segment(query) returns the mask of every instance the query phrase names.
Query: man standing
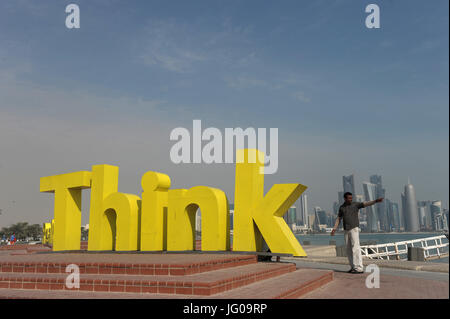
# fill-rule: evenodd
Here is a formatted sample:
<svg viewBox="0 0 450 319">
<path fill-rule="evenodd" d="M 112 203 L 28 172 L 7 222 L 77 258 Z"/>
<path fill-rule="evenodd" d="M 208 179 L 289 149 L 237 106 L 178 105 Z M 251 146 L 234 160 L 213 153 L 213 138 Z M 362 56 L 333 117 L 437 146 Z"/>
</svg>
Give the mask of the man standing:
<svg viewBox="0 0 450 319">
<path fill-rule="evenodd" d="M 352 273 L 363 273 L 363 266 L 359 240 L 359 234 L 360 230 L 359 225 L 359 209 L 370 206 L 383 201 L 383 198 L 379 198 L 375 200 L 366 202 L 352 202 L 352 193 L 346 192 L 344 195 L 344 203 L 340 206 L 338 216 L 330 236 L 333 236 L 340 223 L 341 219 L 343 219 L 344 231 L 344 236 L 347 248 L 347 255 L 351 269 L 347 272 Z"/>
</svg>

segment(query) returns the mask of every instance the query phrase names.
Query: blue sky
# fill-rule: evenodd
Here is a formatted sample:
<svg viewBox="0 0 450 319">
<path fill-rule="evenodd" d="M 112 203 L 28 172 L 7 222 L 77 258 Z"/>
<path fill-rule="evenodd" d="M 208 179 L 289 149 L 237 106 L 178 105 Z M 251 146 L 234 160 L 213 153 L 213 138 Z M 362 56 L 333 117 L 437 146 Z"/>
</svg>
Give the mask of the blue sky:
<svg viewBox="0 0 450 319">
<path fill-rule="evenodd" d="M 39 177 L 79 169 L 88 169 L 91 165 L 106 162 L 119 165 L 125 172 L 122 178 L 127 192 L 138 192 L 139 175 L 147 170 L 158 169 L 177 176 L 178 187 L 200 184 L 223 187 L 231 199 L 233 190 L 233 167 L 177 166 L 168 162 L 169 132 L 176 127 L 192 127 L 192 119 L 202 119 L 204 126 L 227 127 L 278 127 L 280 136 L 279 173 L 267 177 L 268 183 L 300 182 L 309 186 L 310 206 L 321 206 L 329 211 L 341 185 L 341 175 L 355 173 L 360 184 L 372 174 L 383 174 L 389 197 L 397 201 L 409 175 L 416 188 L 418 200 L 441 199 L 448 208 L 448 68 L 448 1 L 371 1 L 108 1 L 104 0 L 76 1 L 81 11 L 81 27 L 78 31 L 64 28 L 66 1 L 3 0 L 0 4 L 0 121 L 0 145 L 7 155 L 0 157 L 1 190 L 0 205 L 5 211 L 2 223 L 15 222 L 29 217 L 38 222 L 50 216 L 51 198 L 36 192 Z M 377 3 L 381 10 L 381 29 L 367 29 L 363 23 L 367 15 L 364 10 L 368 3 Z M 31 207 L 39 207 L 37 215 L 27 214 Z M 17 197 L 14 208 L 10 202 Z"/>
</svg>

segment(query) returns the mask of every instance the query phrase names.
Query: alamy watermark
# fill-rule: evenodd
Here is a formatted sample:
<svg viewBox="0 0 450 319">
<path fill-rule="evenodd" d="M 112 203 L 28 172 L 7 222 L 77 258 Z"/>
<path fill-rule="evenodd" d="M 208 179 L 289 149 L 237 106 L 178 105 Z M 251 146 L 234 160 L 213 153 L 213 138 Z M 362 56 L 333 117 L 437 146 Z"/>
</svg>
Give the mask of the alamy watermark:
<svg viewBox="0 0 450 319">
<path fill-rule="evenodd" d="M 69 273 L 69 274 L 66 278 L 65 284 L 67 289 L 79 289 L 80 287 L 80 271 L 78 265 L 74 264 L 70 264 L 66 266 L 65 272 Z"/>
<path fill-rule="evenodd" d="M 185 163 L 203 163 L 207 164 L 216 163 L 242 163 L 244 159 L 235 155 L 237 150 L 246 148 L 251 149 L 257 149 L 262 152 L 262 156 L 258 156 L 258 161 L 265 165 L 260 170 L 260 174 L 275 174 L 278 168 L 278 128 L 270 128 L 268 137 L 270 152 L 267 148 L 267 128 L 256 128 L 249 127 L 244 130 L 241 128 L 225 128 L 224 135 L 218 128 L 210 127 L 202 131 L 202 127 L 201 120 L 193 120 L 192 136 L 188 129 L 181 127 L 173 129 L 170 134 L 170 140 L 177 142 L 171 147 L 170 154 L 170 158 L 172 162 L 176 164 Z M 251 163 L 256 163 L 256 152 L 250 152 L 248 161 Z"/>
<path fill-rule="evenodd" d="M 365 272 L 370 273 L 367 277 L 365 283 L 366 287 L 370 289 L 375 288 L 380 288 L 380 271 L 378 266 L 374 264 L 371 264 L 366 267 Z"/>
<path fill-rule="evenodd" d="M 370 13 L 366 18 L 365 23 L 366 27 L 370 29 L 375 28 L 380 28 L 380 9 L 378 5 L 376 4 L 370 4 L 366 6 L 365 11 L 366 13 Z"/>
<path fill-rule="evenodd" d="M 72 3 L 66 6 L 65 11 L 68 15 L 66 17 L 65 24 L 68 29 L 80 29 L 80 7 L 76 4 Z M 365 26 L 370 29 L 375 28 L 377 29 L 380 28 L 380 7 L 376 4 L 368 4 L 365 8 L 365 12 L 370 14 L 365 18 Z"/>
<path fill-rule="evenodd" d="M 65 21 L 65 24 L 68 29 L 79 29 L 80 27 L 80 9 L 78 5 L 76 4 L 70 4 L 66 6 L 65 11 L 68 14 Z"/>
</svg>

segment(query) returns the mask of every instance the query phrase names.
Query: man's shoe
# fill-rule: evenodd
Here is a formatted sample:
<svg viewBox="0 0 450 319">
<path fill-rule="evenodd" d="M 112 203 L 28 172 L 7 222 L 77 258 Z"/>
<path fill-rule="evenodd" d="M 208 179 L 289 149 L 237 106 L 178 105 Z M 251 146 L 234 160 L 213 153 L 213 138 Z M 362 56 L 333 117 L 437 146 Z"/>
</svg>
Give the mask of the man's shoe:
<svg viewBox="0 0 450 319">
<path fill-rule="evenodd" d="M 358 274 L 362 274 L 365 272 L 363 271 L 362 271 L 354 269 L 355 270 L 351 273 Z"/>
<path fill-rule="evenodd" d="M 348 273 L 353 273 L 355 270 L 356 269 L 352 268 L 348 271 L 346 272 Z"/>
</svg>

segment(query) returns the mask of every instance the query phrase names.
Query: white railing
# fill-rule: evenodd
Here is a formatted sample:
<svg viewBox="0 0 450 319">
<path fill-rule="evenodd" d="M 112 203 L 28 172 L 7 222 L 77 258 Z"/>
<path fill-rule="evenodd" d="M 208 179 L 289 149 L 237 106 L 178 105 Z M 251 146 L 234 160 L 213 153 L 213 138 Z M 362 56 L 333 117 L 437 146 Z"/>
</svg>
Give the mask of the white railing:
<svg viewBox="0 0 450 319">
<path fill-rule="evenodd" d="M 389 260 L 394 259 L 399 260 L 403 260 L 407 259 L 408 247 L 419 247 L 424 248 L 424 256 L 425 260 L 441 258 L 448 256 L 448 248 L 445 252 L 445 248 L 449 247 L 449 243 L 443 243 L 443 239 L 447 239 L 445 235 L 438 236 L 430 237 L 412 240 L 383 244 L 360 246 L 361 250 L 362 256 L 371 259 L 385 259 Z"/>
</svg>

